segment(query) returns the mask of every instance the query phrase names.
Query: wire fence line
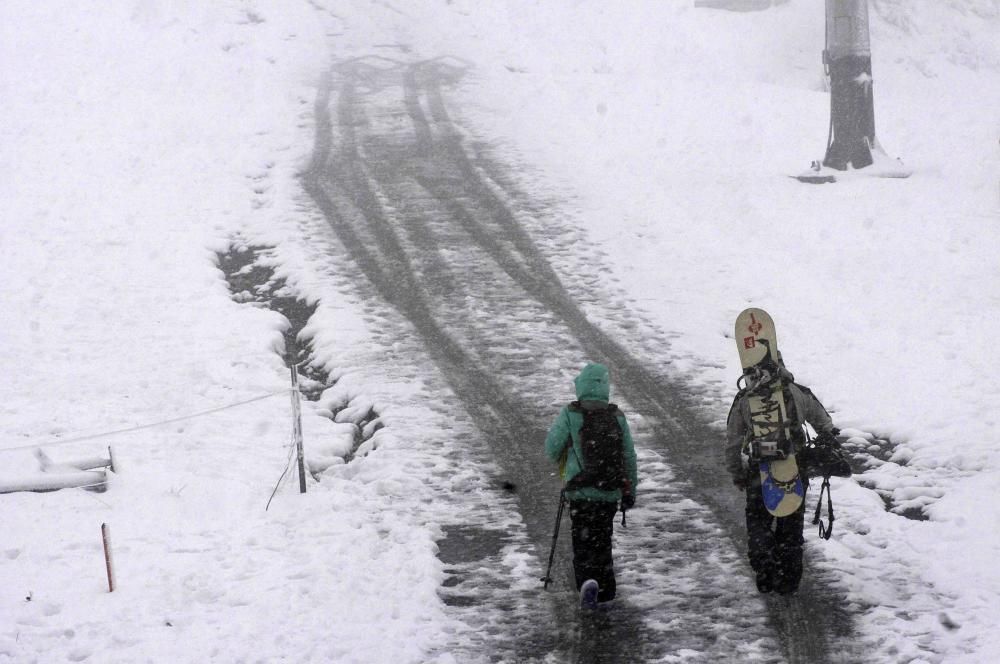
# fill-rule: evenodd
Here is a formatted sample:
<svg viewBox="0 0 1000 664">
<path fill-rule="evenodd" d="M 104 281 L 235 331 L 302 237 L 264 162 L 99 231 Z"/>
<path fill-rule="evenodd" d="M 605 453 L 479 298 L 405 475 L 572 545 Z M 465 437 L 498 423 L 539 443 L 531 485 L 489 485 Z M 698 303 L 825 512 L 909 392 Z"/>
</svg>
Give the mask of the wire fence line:
<svg viewBox="0 0 1000 664">
<path fill-rule="evenodd" d="M 6 452 L 59 446 L 118 435 L 157 427 L 206 416 L 278 396 L 291 394 L 292 389 L 284 389 L 241 401 L 160 421 L 147 423 L 125 428 L 64 439 L 53 439 L 43 442 L 5 448 L 0 448 L 0 452 Z"/>
</svg>

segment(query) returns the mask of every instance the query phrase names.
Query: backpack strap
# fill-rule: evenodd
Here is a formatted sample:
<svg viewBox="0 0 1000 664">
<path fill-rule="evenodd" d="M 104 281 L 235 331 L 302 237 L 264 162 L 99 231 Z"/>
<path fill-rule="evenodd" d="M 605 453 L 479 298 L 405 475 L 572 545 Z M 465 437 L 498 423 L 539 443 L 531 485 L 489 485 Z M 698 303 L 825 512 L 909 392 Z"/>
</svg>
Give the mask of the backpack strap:
<svg viewBox="0 0 1000 664">
<path fill-rule="evenodd" d="M 589 412 L 595 412 L 597 409 L 589 411 L 583 407 L 579 400 L 575 400 L 567 405 L 567 409 L 571 412 L 576 412 L 580 413 Z M 619 407 L 614 402 L 609 402 L 606 407 L 606 411 L 617 415 L 621 414 Z"/>
</svg>

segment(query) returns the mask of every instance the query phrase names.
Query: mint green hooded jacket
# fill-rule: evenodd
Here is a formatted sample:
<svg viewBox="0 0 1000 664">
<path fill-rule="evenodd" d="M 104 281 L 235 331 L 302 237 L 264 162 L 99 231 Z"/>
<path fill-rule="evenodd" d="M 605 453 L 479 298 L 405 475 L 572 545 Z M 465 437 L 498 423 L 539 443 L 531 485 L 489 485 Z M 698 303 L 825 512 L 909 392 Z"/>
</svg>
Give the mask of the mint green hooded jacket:
<svg viewBox="0 0 1000 664">
<path fill-rule="evenodd" d="M 581 471 L 582 450 L 580 446 L 579 432 L 583 424 L 583 413 L 575 412 L 564 406 L 550 428 L 545 441 L 546 455 L 552 460 L 559 463 L 561 478 L 565 484 Z M 583 409 L 603 408 L 608 405 L 610 397 L 610 382 L 609 371 L 604 365 L 591 363 L 584 368 L 574 381 L 577 397 Z M 623 433 L 625 468 L 634 496 L 637 483 L 637 463 L 633 440 L 625 417 L 621 413 L 617 418 Z M 621 499 L 621 490 L 606 491 L 587 487 L 574 491 L 566 491 L 569 500 L 586 500 L 616 502 Z"/>
</svg>

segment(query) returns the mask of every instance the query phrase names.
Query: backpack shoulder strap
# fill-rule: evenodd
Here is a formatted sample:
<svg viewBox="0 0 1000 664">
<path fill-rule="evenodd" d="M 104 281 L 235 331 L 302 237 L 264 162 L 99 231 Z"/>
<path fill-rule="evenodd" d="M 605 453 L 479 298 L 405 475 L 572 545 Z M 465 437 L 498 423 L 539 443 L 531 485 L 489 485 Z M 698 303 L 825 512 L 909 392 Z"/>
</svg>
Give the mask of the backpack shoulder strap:
<svg viewBox="0 0 1000 664">
<path fill-rule="evenodd" d="M 572 412 L 577 412 L 579 413 L 586 412 L 581 405 L 580 401 L 576 400 L 567 405 L 567 409 Z M 609 403 L 604 412 L 618 415 L 622 414 L 616 403 Z M 599 410 L 595 410 L 594 412 L 602 412 Z"/>
</svg>

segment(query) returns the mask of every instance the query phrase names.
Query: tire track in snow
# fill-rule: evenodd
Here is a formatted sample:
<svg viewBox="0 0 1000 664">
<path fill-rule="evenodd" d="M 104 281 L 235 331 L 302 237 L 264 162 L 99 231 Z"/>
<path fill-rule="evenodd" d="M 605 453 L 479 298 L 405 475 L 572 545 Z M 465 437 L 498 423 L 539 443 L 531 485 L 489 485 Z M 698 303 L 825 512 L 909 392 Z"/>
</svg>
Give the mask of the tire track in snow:
<svg viewBox="0 0 1000 664">
<path fill-rule="evenodd" d="M 774 632 L 790 661 L 827 661 L 828 633 L 847 633 L 850 623 L 824 598 L 830 591 L 807 580 L 797 598 L 758 600 L 745 573 L 727 586 L 713 585 L 717 577 L 742 568 L 739 558 L 742 547 L 741 502 L 719 473 L 719 434 L 703 424 L 682 391 L 649 370 L 612 337 L 590 322 L 504 199 L 504 192 L 471 158 L 447 111 L 440 85 L 456 80 L 456 69 L 437 61 L 409 66 L 402 72 L 355 63 L 337 68 L 336 125 L 329 113 L 333 88 L 325 88 L 317 103 L 317 140 L 313 161 L 303 180 L 305 186 L 360 269 L 381 296 L 411 323 L 431 356 L 508 473 L 520 483 L 519 506 L 530 536 L 540 551 L 548 548 L 557 486 L 540 448 L 549 420 L 568 395 L 569 379 L 584 358 L 606 361 L 614 370 L 616 389 L 642 424 L 635 426 L 649 486 L 642 487 L 649 503 L 635 512 L 628 534 L 616 536 L 624 603 L 592 625 L 582 624 L 568 601 L 551 602 L 552 622 L 524 638 L 525 621 L 511 621 L 510 637 L 525 641 L 517 656 L 522 660 L 555 652 L 580 661 L 634 661 L 686 650 L 717 660 L 737 652 L 776 662 Z M 562 575 L 567 576 L 566 547 L 561 549 Z M 650 583 L 667 592 L 642 592 Z M 499 650 L 496 634 L 486 646 Z"/>
<path fill-rule="evenodd" d="M 653 421 L 657 433 L 655 440 L 669 443 L 664 451 L 673 459 L 680 459 L 685 476 L 693 479 L 690 494 L 712 509 L 718 521 L 729 533 L 738 548 L 742 548 L 744 534 L 742 516 L 742 500 L 734 495 L 720 467 L 719 454 L 705 454 L 705 449 L 714 449 L 720 436 L 701 422 L 694 407 L 679 389 L 657 377 L 606 333 L 591 323 L 564 288 L 530 237 L 523 230 L 509 209 L 485 183 L 482 175 L 471 162 L 447 112 L 440 86 L 440 78 L 433 75 L 433 67 L 422 90 L 427 96 L 432 120 L 418 116 L 414 118 L 415 124 L 435 125 L 441 137 L 439 144 L 449 159 L 459 166 L 466 195 L 482 200 L 499 228 L 498 234 L 476 234 L 477 242 L 488 244 L 494 258 L 527 293 L 560 317 L 587 352 L 587 357 L 601 359 L 615 370 L 617 390 L 628 395 L 632 408 Z M 849 620 L 836 605 L 816 600 L 802 601 L 805 596 L 816 592 L 815 584 L 807 577 L 798 597 L 773 599 L 768 604 L 771 620 L 781 636 L 791 661 L 825 661 L 829 653 L 825 631 L 831 628 L 840 637 L 850 633 Z M 437 195 L 459 221 L 467 219 L 460 204 L 461 192 L 438 191 Z M 511 237 L 518 257 L 505 250 L 497 237 Z M 434 134 L 433 130 L 418 130 L 418 135 Z"/>
<path fill-rule="evenodd" d="M 498 412 L 513 412 L 499 385 L 483 372 L 464 372 L 462 366 L 472 366 L 472 358 L 429 316 L 426 291 L 413 281 L 409 259 L 403 254 L 398 235 L 388 222 L 383 204 L 365 172 L 356 138 L 355 124 L 364 122 L 355 105 L 357 79 L 349 77 L 341 84 L 336 125 L 329 112 L 332 81 L 325 81 L 317 100 L 317 136 L 313 162 L 304 175 L 303 183 L 359 269 L 380 296 L 401 313 L 411 324 L 420 338 L 428 341 L 426 348 L 473 421 L 490 441 L 511 440 L 512 432 L 499 416 Z M 521 655 L 521 642 L 532 651 L 566 651 L 568 640 L 563 631 L 551 629 L 550 624 L 563 624 L 562 616 L 540 618 L 528 610 L 521 612 L 521 620 L 512 621 L 506 614 L 500 621 L 501 634 L 496 635 L 496 625 L 477 633 L 478 637 L 490 637 L 493 651 L 514 651 L 518 661 L 530 661 Z M 530 484 L 555 483 L 544 474 L 539 463 L 537 475 Z M 500 597 L 497 606 L 502 610 L 511 606 L 510 598 L 497 593 Z M 465 611 L 457 611 L 473 628 L 478 627 Z M 538 432 L 517 432 L 526 439 L 537 438 Z M 485 582 L 491 582 L 492 570 L 487 570 Z M 505 639 L 514 645 L 505 648 L 501 644 Z M 340 143 L 334 147 L 335 130 Z M 529 528 L 536 521 L 525 518 Z M 554 607 L 540 606 L 544 613 Z"/>
</svg>

